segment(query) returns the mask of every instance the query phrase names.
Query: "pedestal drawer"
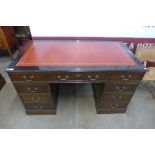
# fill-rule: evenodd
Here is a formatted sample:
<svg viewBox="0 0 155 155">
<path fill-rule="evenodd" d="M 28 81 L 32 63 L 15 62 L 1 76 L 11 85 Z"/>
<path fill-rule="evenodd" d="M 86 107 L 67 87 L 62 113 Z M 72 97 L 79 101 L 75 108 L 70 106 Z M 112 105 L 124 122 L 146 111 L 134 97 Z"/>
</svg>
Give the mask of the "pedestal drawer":
<svg viewBox="0 0 155 155">
<path fill-rule="evenodd" d="M 29 115 L 56 115 L 56 110 L 52 110 L 54 109 L 50 110 L 26 110 L 26 114 Z"/>
<path fill-rule="evenodd" d="M 132 97 L 132 93 L 109 93 L 111 92 L 107 93 L 106 92 L 100 97 L 99 101 L 101 98 L 101 101 L 116 102 L 129 102 L 130 98 Z"/>
<path fill-rule="evenodd" d="M 20 94 L 20 96 L 23 102 L 26 103 L 51 103 L 52 99 L 51 95 L 38 95 L 32 94 L 34 95 L 26 94 L 22 95 L 24 94 Z"/>
<path fill-rule="evenodd" d="M 132 92 L 136 89 L 137 85 L 138 84 L 130 84 L 116 83 L 106 83 L 104 89 L 105 92 Z"/>
<path fill-rule="evenodd" d="M 121 108 L 126 108 L 128 104 L 128 102 L 99 102 L 97 103 L 96 104 L 96 108 L 108 108 L 112 109 Z"/>
<path fill-rule="evenodd" d="M 56 107 L 55 107 L 51 104 L 36 104 L 38 105 L 32 104 L 26 104 L 24 105 L 27 111 L 28 110 L 40 110 L 38 111 L 43 110 L 50 110 L 54 109 L 55 111 Z"/>
<path fill-rule="evenodd" d="M 129 81 L 133 81 L 131 80 L 136 81 L 140 81 L 143 75 L 142 73 L 137 73 L 123 72 L 120 73 L 120 72 L 116 73 L 111 73 L 110 75 L 110 79 L 113 80 L 119 80 L 128 82 Z"/>
<path fill-rule="evenodd" d="M 103 108 L 97 108 L 96 111 L 97 114 L 107 114 L 120 113 L 125 113 L 127 109 L 125 108 L 119 108 L 113 109 L 109 108 L 103 109 L 105 108 L 101 109 Z"/>
<path fill-rule="evenodd" d="M 50 92 L 50 88 L 48 84 L 16 84 L 18 83 L 14 84 L 15 87 L 19 94 L 20 93 L 45 93 Z"/>
<path fill-rule="evenodd" d="M 13 74 L 9 74 L 10 77 L 12 81 L 23 81 L 27 82 L 40 81 L 45 81 L 46 79 L 45 80 L 46 74 L 44 75 L 40 73 L 15 73 Z"/>
</svg>

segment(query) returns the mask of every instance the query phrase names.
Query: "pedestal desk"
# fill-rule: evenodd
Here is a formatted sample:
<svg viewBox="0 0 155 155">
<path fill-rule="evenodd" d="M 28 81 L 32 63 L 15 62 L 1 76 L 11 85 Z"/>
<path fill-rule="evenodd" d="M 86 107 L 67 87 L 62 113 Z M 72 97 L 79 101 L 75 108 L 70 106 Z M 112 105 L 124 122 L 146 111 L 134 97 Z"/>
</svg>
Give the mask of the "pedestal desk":
<svg viewBox="0 0 155 155">
<path fill-rule="evenodd" d="M 95 105 L 97 114 L 112 113 L 121 113 L 126 112 L 127 106 L 146 70 L 144 66 L 126 46 L 122 42 L 104 41 L 88 41 L 72 40 L 64 41 L 66 40 L 52 41 L 41 40 L 39 41 L 33 41 L 23 53 L 23 55 L 19 56 L 6 70 L 8 73 L 10 78 L 13 83 L 16 90 L 21 99 L 24 106 L 27 114 L 56 114 L 57 108 L 58 90 L 60 83 L 91 83 L 94 95 L 95 101 Z"/>
</svg>

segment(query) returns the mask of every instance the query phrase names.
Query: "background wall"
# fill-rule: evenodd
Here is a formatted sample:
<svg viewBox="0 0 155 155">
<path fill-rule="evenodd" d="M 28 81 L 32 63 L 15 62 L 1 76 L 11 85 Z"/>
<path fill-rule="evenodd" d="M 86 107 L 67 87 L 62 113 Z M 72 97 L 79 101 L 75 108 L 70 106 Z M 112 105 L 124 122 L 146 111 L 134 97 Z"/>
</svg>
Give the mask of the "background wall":
<svg viewBox="0 0 155 155">
<path fill-rule="evenodd" d="M 4 12 L 0 16 L 0 25 L 30 25 L 33 36 L 117 36 L 121 37 L 128 36 L 128 37 L 137 36 L 141 35 L 141 30 L 139 30 L 139 27 L 147 25 L 151 26 L 155 25 L 154 14 L 154 4 L 153 0 L 142 0 L 144 1 L 136 0 L 81 0 L 53 0 L 23 1 L 16 0 L 12 1 L 8 0 L 5 0 L 1 8 L 1 12 Z"/>
</svg>

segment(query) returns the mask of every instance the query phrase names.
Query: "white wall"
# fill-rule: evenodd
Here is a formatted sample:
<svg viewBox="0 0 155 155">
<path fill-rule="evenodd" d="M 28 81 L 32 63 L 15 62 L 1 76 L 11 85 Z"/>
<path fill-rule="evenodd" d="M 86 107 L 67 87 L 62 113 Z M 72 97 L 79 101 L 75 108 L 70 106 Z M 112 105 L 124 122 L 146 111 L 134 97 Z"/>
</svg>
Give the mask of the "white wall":
<svg viewBox="0 0 155 155">
<path fill-rule="evenodd" d="M 32 34 L 34 36 L 130 36 L 128 37 L 135 35 L 137 36 L 141 35 L 141 30 L 139 30 L 140 27 L 146 25 L 155 25 L 154 8 L 154 4 L 153 0 L 91 0 L 33 0 L 29 0 L 25 1 L 17 0 L 12 1 L 8 0 L 3 1 L 3 6 L 0 11 L 3 12 L 0 16 L 0 25 L 30 25 Z"/>
<path fill-rule="evenodd" d="M 132 0 L 114 0 L 116 1 L 110 0 L 106 1 L 100 0 L 61 0 L 57 0 L 47 5 L 45 4 L 47 8 L 41 17 L 43 18 L 37 17 L 36 22 L 31 24 L 32 35 L 37 36 L 121 36 L 126 36 L 131 37 L 135 35 L 137 38 L 143 31 L 145 36 L 151 36 L 152 30 L 149 34 L 142 30 L 141 26 L 148 25 L 154 25 L 155 20 L 153 20 L 154 14 L 154 7 L 152 8 L 151 2 L 147 1 L 147 2 Z M 40 22 L 39 18 L 40 19 L 44 22 Z M 46 14 L 48 16 L 46 19 Z"/>
</svg>

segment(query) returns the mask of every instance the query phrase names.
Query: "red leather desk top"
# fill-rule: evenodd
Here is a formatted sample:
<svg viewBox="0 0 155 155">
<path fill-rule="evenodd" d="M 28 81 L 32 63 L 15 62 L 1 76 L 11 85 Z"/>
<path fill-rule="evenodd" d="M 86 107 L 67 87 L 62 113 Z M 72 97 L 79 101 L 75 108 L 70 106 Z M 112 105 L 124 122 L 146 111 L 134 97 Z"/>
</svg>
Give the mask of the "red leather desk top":
<svg viewBox="0 0 155 155">
<path fill-rule="evenodd" d="M 24 55 L 23 55 L 19 61 L 16 66 L 27 66 L 25 67 L 32 66 L 136 66 L 136 64 L 132 58 L 127 54 L 125 50 L 121 45 L 121 44 L 114 42 L 101 42 L 83 41 L 79 42 L 73 41 L 34 41 L 32 45 L 28 48 Z"/>
</svg>

